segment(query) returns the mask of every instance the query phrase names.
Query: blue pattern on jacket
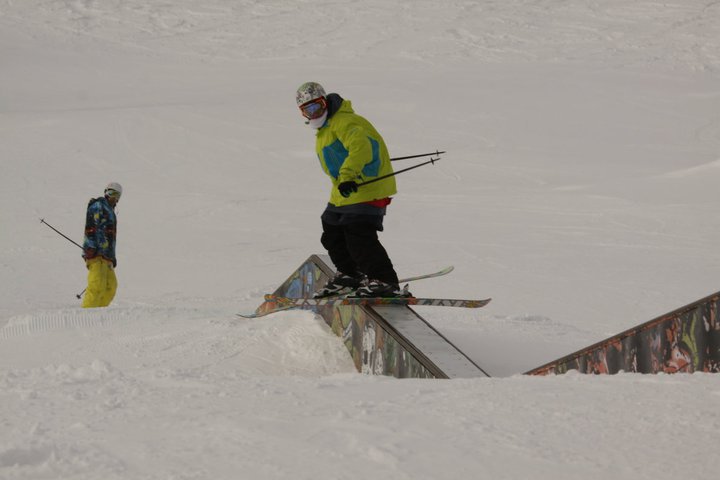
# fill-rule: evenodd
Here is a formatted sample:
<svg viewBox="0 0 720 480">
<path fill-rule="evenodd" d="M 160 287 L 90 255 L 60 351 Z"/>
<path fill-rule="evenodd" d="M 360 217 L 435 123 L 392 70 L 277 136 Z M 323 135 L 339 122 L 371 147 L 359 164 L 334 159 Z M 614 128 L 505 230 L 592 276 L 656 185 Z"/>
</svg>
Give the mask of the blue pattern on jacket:
<svg viewBox="0 0 720 480">
<path fill-rule="evenodd" d="M 345 160 L 348 156 L 349 152 L 338 138 L 330 145 L 323 147 L 322 151 L 325 163 L 331 176 L 336 179 L 338 178 L 340 169 Z M 323 159 L 321 158 L 321 163 Z"/>
<path fill-rule="evenodd" d="M 95 256 L 100 256 L 116 264 L 115 248 L 116 242 L 116 237 L 117 219 L 113 208 L 105 197 L 100 197 L 89 202 L 86 215 L 86 221 L 83 248 L 86 253 L 90 249 L 95 250 Z M 87 260 L 88 255 L 84 255 Z"/>
<path fill-rule="evenodd" d="M 367 177 L 367 176 L 374 177 L 378 176 L 381 161 L 380 159 L 379 144 L 374 138 L 368 137 L 371 144 L 372 150 L 372 160 L 370 163 L 366 164 L 362 171 L 363 175 Z"/>
<path fill-rule="evenodd" d="M 324 160 L 329 172 L 333 178 L 337 179 L 342 166 L 349 153 L 341 141 L 338 139 L 330 145 L 323 147 L 321 162 Z M 372 161 L 364 166 L 362 172 L 364 176 L 372 177 L 377 176 L 380 168 L 381 161 L 380 159 L 379 144 L 375 139 L 368 137 L 370 143 L 372 148 Z"/>
</svg>

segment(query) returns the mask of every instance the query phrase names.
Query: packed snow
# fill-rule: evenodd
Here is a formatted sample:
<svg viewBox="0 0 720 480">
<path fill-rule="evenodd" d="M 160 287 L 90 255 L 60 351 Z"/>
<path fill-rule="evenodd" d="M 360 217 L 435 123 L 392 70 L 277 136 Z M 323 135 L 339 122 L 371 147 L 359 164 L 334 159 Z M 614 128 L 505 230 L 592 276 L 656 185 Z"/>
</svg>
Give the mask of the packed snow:
<svg viewBox="0 0 720 480">
<path fill-rule="evenodd" d="M 527 377 L 522 373 L 719 290 L 720 76 L 720 3 L 708 0 L 575 0 L 417 0 L 315 1 L 0 0 L 0 282 L 0 479 L 300 479 L 339 478 L 641 479 L 708 478 L 720 463 L 720 380 L 708 374 Z M 393 157 L 446 149 L 441 162 L 402 174 L 381 237 L 401 277 L 456 266 L 449 276 L 412 283 L 414 295 L 494 299 L 478 311 L 425 307 L 416 310 L 494 377 L 481 379 L 403 380 L 358 374 L 340 339 L 311 312 L 291 311 L 249 321 L 234 314 L 252 311 L 311 254 L 322 253 L 319 216 L 327 200 L 329 184 L 314 155 L 314 137 L 294 105 L 295 88 L 312 80 L 345 97 L 382 132 Z M 80 249 L 42 224 L 40 218 L 80 243 L 87 201 L 114 180 L 125 187 L 118 209 L 118 294 L 109 309 L 83 310 L 77 297 L 87 281 Z"/>
</svg>

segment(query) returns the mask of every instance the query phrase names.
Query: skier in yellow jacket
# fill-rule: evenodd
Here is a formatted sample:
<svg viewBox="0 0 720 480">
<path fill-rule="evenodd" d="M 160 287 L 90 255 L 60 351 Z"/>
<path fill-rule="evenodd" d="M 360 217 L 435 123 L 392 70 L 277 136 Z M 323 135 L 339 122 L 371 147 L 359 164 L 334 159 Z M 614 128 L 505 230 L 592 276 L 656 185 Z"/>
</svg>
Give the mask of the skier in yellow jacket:
<svg viewBox="0 0 720 480">
<path fill-rule="evenodd" d="M 358 297 L 389 297 L 410 296 L 409 292 L 400 289 L 398 278 L 388 254 L 378 239 L 377 231 L 383 231 L 383 219 L 392 196 L 397 193 L 395 179 L 391 177 L 366 185 L 359 184 L 393 172 L 388 151 L 383 139 L 370 122 L 355 113 L 350 102 L 336 93 L 326 94 L 322 86 L 315 82 L 307 82 L 300 86 L 296 93 L 296 103 L 309 126 L 316 130 L 316 152 L 324 172 L 330 177 L 332 184 L 329 202 L 321 217 L 323 230 L 321 241 L 338 271 L 336 275 L 314 295 L 320 297 L 336 294 L 348 289 L 353 289 Z"/>
</svg>

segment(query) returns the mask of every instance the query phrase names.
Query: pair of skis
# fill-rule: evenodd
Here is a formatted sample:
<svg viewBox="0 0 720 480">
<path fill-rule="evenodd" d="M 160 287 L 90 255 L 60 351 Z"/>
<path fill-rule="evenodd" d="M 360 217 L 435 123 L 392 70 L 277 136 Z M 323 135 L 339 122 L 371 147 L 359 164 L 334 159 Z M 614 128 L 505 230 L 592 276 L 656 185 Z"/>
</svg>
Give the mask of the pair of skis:
<svg viewBox="0 0 720 480">
<path fill-rule="evenodd" d="M 266 310 L 260 310 L 250 314 L 237 314 L 244 318 L 256 318 L 282 311 L 299 308 L 304 309 L 323 306 L 335 306 L 362 305 L 366 306 L 389 305 L 396 305 L 445 306 L 465 308 L 479 308 L 485 306 L 491 299 L 472 300 L 466 299 L 423 298 L 411 297 L 373 298 L 340 296 L 332 296 L 321 298 L 291 298 L 269 294 L 265 296 L 265 303 L 274 305 Z M 453 265 L 436 272 L 402 279 L 398 283 L 406 283 L 423 279 L 444 276 L 454 269 Z"/>
</svg>

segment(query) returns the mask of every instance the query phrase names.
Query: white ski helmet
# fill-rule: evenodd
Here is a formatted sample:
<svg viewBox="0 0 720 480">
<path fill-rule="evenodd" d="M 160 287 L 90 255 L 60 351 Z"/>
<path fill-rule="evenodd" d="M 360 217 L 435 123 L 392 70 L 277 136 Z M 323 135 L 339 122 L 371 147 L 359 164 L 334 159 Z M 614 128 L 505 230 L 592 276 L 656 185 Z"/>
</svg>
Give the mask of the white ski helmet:
<svg viewBox="0 0 720 480">
<path fill-rule="evenodd" d="M 319 98 L 323 98 L 327 95 L 324 89 L 318 82 L 306 82 L 300 86 L 297 90 L 296 95 L 296 103 L 298 107 L 304 104 Z"/>
<path fill-rule="evenodd" d="M 104 195 L 107 196 L 114 197 L 118 199 L 122 196 L 122 187 L 119 183 L 115 182 L 110 182 L 106 187 L 104 191 Z"/>
</svg>

